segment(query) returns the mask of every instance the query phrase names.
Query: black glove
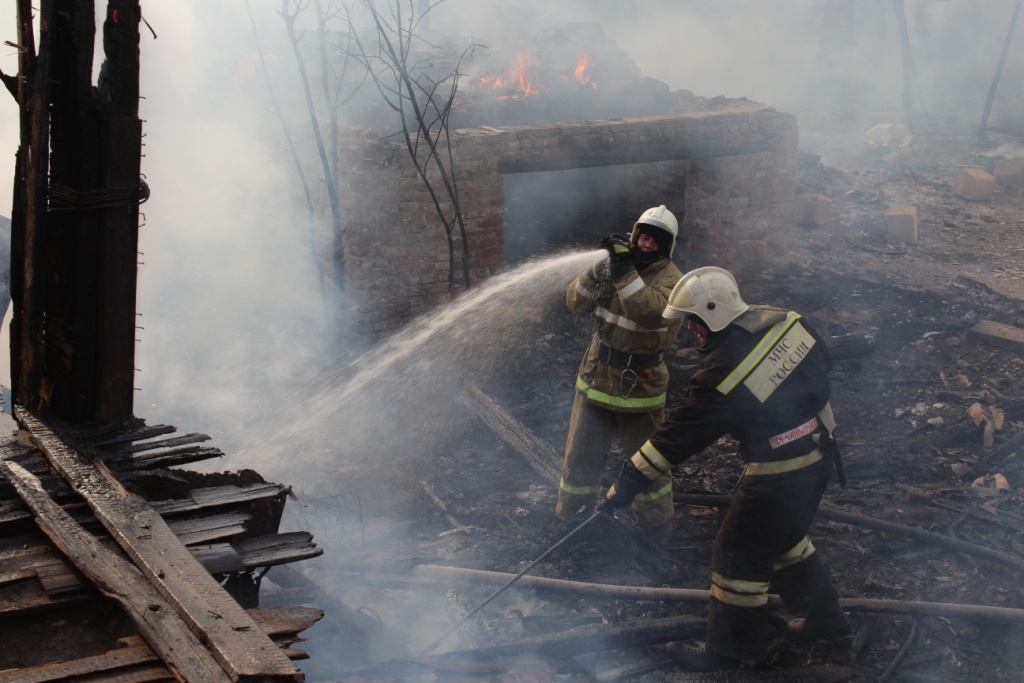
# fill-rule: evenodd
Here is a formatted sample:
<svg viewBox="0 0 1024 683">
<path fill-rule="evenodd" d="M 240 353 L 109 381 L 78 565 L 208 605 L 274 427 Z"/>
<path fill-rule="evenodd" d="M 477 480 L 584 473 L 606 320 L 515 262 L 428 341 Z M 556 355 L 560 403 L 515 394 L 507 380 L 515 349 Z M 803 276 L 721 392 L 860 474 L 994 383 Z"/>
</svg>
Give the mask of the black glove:
<svg viewBox="0 0 1024 683">
<path fill-rule="evenodd" d="M 630 505 L 637 495 L 646 489 L 652 481 L 634 466 L 629 459 L 623 465 L 619 477 L 606 494 L 606 503 L 614 507 L 624 507 Z"/>
<path fill-rule="evenodd" d="M 611 277 L 614 280 L 626 275 L 633 267 L 630 249 L 629 238 L 618 234 L 611 234 L 602 240 L 600 247 L 609 252 Z"/>
<path fill-rule="evenodd" d="M 629 258 L 629 238 L 620 234 L 611 234 L 604 238 L 600 244 L 600 248 L 605 249 L 613 260 L 616 256 Z"/>
</svg>

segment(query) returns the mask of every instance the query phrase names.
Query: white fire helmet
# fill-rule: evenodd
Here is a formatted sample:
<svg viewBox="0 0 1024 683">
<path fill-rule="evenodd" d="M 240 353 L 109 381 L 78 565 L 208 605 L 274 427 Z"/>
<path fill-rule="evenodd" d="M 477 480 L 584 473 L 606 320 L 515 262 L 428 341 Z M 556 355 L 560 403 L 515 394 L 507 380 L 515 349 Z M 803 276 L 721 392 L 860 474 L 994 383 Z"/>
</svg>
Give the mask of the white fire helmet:
<svg viewBox="0 0 1024 683">
<path fill-rule="evenodd" d="M 630 244 L 635 245 L 638 234 L 639 226 L 644 224 L 659 228 L 669 234 L 671 238 L 671 242 L 668 252 L 668 256 L 671 257 L 676 245 L 678 234 L 678 223 L 674 214 L 664 205 L 662 205 L 645 210 L 635 224 L 631 234 Z"/>
<path fill-rule="evenodd" d="M 728 270 L 714 266 L 708 266 L 693 270 L 684 275 L 675 286 L 668 298 L 668 302 L 663 312 L 663 318 L 676 319 L 691 314 L 699 317 L 712 332 L 720 331 L 743 313 L 749 309 L 749 305 L 742 300 L 736 280 Z"/>
</svg>

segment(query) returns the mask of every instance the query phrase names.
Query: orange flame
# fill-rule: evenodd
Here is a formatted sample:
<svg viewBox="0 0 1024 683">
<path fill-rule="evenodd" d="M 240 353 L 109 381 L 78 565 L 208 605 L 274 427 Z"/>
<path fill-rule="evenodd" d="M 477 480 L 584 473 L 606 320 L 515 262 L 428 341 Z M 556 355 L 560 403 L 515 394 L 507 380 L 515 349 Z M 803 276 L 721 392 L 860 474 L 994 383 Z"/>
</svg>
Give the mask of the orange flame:
<svg viewBox="0 0 1024 683">
<path fill-rule="evenodd" d="M 581 83 L 585 84 L 590 81 L 590 77 L 586 72 L 590 65 L 590 57 L 585 55 L 580 58 L 574 71 L 574 75 Z"/>
<path fill-rule="evenodd" d="M 480 90 L 488 89 L 494 91 L 503 89 L 504 93 L 496 98 L 500 100 L 515 99 L 539 95 L 546 91 L 545 87 L 538 82 L 529 72 L 527 60 L 524 56 L 518 55 L 514 65 L 501 74 L 495 77 L 481 76 L 473 82 L 474 89 Z"/>
<path fill-rule="evenodd" d="M 542 95 L 548 92 L 549 88 L 538 80 L 530 71 L 527 57 L 518 54 L 513 65 L 497 76 L 476 76 L 470 83 L 470 88 L 479 91 L 489 90 L 496 91 L 497 100 L 509 100 Z M 590 70 L 593 60 L 587 55 L 582 55 L 570 76 L 568 70 L 561 75 L 562 81 L 568 83 L 573 79 L 586 86 L 597 89 L 597 85 L 592 79 Z"/>
</svg>

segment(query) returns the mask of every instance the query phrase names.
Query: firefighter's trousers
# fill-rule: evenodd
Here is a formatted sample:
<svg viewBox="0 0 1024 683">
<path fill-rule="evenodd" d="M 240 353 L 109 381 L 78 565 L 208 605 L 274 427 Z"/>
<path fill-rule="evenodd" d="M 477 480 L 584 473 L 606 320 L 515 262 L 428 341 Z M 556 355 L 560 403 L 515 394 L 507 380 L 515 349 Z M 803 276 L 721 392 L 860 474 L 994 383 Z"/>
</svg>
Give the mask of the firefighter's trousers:
<svg viewBox="0 0 1024 683">
<path fill-rule="evenodd" d="M 787 607 L 797 615 L 838 609 L 838 596 L 827 570 L 806 534 L 811 524 L 833 469 L 832 459 L 827 456 L 810 465 L 787 473 L 750 475 L 750 468 L 740 480 L 715 542 L 712 559 L 712 586 L 706 642 L 707 649 L 717 654 L 745 661 L 756 661 L 764 655 L 767 596 L 770 586 L 776 590 Z"/>
<path fill-rule="evenodd" d="M 633 413 L 617 412 L 588 402 L 582 393 L 577 391 L 570 421 L 556 508 L 556 515 L 563 520 L 576 521 L 593 512 L 601 490 L 601 478 L 604 473 L 608 454 L 616 433 L 622 437 L 625 458 L 631 457 L 646 441 L 664 419 L 664 407 L 650 412 Z M 671 472 L 655 479 L 634 501 L 633 508 L 638 524 L 647 527 L 654 527 L 670 522 L 673 517 L 672 482 Z M 582 517 L 579 511 L 585 507 Z"/>
</svg>

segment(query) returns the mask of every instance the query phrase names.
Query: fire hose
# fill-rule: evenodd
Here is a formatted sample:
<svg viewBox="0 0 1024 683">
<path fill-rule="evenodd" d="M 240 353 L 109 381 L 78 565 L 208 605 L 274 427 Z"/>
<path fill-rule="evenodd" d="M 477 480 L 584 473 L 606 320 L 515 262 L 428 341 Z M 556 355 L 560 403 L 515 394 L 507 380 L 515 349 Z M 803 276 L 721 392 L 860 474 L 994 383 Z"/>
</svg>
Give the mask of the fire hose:
<svg viewBox="0 0 1024 683">
<path fill-rule="evenodd" d="M 432 643 L 417 655 L 422 656 L 429 654 L 438 646 L 453 632 L 525 575 L 550 554 L 595 520 L 607 510 L 612 509 L 606 504 L 602 504 L 585 520 L 578 525 L 560 540 L 551 546 L 538 557 L 489 596 L 444 632 Z"/>
</svg>

